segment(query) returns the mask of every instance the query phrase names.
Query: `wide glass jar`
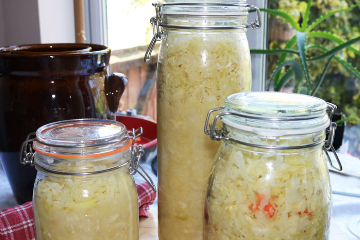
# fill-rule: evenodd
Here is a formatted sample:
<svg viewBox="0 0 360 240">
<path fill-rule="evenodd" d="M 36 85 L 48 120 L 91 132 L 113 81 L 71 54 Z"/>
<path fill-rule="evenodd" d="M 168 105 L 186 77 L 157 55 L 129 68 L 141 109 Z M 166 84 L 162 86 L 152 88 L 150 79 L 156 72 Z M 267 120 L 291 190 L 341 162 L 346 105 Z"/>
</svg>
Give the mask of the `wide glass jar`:
<svg viewBox="0 0 360 240">
<path fill-rule="evenodd" d="M 120 239 L 139 240 L 138 218 L 138 200 L 136 187 L 132 175 L 136 173 L 140 157 L 143 152 L 142 145 L 134 145 L 136 137 L 140 135 L 143 130 L 128 132 L 123 124 L 115 121 L 86 119 L 88 120 L 72 120 L 52 123 L 42 126 L 37 130 L 35 139 L 30 139 L 24 142 L 22 152 L 26 151 L 25 157 L 21 162 L 34 164 L 38 172 L 34 186 L 33 203 L 37 240 L 53 239 L 82 240 L 101 239 L 114 240 Z M 29 147 L 32 141 L 33 146 Z M 32 148 L 36 151 L 33 153 Z"/>
<path fill-rule="evenodd" d="M 205 214 L 206 218 L 204 236 L 205 240 L 226 239 L 280 239 L 289 240 L 328 239 L 331 210 L 331 191 L 328 170 L 323 151 L 327 153 L 325 146 L 331 149 L 333 131 L 337 126 L 326 113 L 328 109 L 331 116 L 336 107 L 317 98 L 303 95 L 271 92 L 235 93 L 227 97 L 224 106 L 210 111 L 205 126 L 207 127 L 210 114 L 215 111 L 222 110 L 215 118 L 214 122 L 205 131 L 213 140 L 222 140 L 209 181 L 205 206 Z M 217 130 L 214 126 L 219 118 L 222 122 L 222 128 Z M 327 127 L 331 135 L 326 141 L 326 131 Z"/>
<path fill-rule="evenodd" d="M 252 78 L 251 73 L 251 60 L 248 42 L 246 35 L 248 11 L 250 7 L 245 1 L 234 3 L 219 1 L 208 2 L 196 1 L 189 3 L 185 1 L 172 1 L 165 4 L 154 4 L 157 11 L 157 17 L 152 19 L 155 34 L 153 42 L 157 39 L 161 40 L 157 72 L 157 110 L 158 132 L 158 159 L 159 193 L 158 197 L 159 211 L 159 239 L 202 239 L 204 222 L 203 209 L 206 187 L 218 144 L 207 139 L 202 133 L 202 118 L 212 106 L 222 106 L 225 96 L 236 92 L 251 91 Z M 261 25 L 257 21 L 250 26 L 257 28 Z"/>
</svg>

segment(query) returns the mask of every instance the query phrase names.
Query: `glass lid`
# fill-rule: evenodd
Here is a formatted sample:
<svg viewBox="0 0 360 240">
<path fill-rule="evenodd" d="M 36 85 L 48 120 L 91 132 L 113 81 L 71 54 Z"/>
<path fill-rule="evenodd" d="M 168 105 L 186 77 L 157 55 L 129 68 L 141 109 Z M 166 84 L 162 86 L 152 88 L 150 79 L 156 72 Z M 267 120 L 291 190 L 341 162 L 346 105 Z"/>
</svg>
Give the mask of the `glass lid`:
<svg viewBox="0 0 360 240">
<path fill-rule="evenodd" d="M 180 14 L 193 15 L 205 15 L 222 16 L 220 15 L 235 16 L 247 15 L 250 8 L 246 5 L 246 1 L 179 1 L 173 0 L 175 1 L 168 1 L 164 4 L 162 9 L 161 14 L 167 15 L 171 15 L 175 14 L 176 15 Z"/>
<path fill-rule="evenodd" d="M 127 133 L 126 128 L 122 123 L 114 121 L 97 119 L 80 119 L 76 120 L 70 120 L 52 123 L 43 126 L 36 131 L 36 135 L 37 139 L 45 144 L 63 146 L 69 146 L 80 145 L 83 147 L 88 147 L 93 146 L 102 145 L 107 142 L 111 143 L 116 142 L 124 138 Z"/>
<path fill-rule="evenodd" d="M 232 94 L 225 99 L 225 107 L 223 112 L 231 112 L 238 115 L 227 115 L 223 116 L 223 122 L 231 126 L 244 130 L 249 131 L 268 136 L 276 136 L 296 134 L 302 134 L 314 132 L 322 130 L 328 127 L 330 123 L 329 117 L 326 112 L 328 106 L 326 102 L 321 99 L 311 96 L 291 93 L 269 92 L 248 92 Z"/>
<path fill-rule="evenodd" d="M 220 4 L 223 3 L 230 4 L 228 3 L 234 4 L 241 3 L 245 3 L 248 1 L 246 0 L 165 0 L 165 3 L 216 3 Z"/>
<path fill-rule="evenodd" d="M 248 114 L 262 115 L 265 117 L 310 117 L 324 115 L 327 108 L 326 102 L 318 98 L 306 95 L 289 93 L 273 92 L 249 92 L 247 93 L 239 93 L 228 96 L 225 101 L 226 105 L 232 108 L 239 110 L 243 113 Z"/>
</svg>

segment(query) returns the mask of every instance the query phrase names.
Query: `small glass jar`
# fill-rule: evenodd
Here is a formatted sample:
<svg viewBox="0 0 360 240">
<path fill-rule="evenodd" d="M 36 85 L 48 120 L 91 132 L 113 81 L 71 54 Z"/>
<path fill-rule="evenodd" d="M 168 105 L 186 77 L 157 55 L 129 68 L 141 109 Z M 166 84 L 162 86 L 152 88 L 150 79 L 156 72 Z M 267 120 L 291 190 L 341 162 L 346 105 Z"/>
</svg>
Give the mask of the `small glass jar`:
<svg viewBox="0 0 360 240">
<path fill-rule="evenodd" d="M 174 239 L 202 239 L 204 222 L 203 209 L 206 188 L 211 168 L 214 163 L 213 159 L 220 144 L 208 140 L 202 133 L 202 118 L 212 106 L 222 106 L 225 96 L 238 92 L 251 91 L 252 78 L 251 73 L 251 59 L 248 41 L 246 35 L 247 28 L 257 28 L 261 26 L 257 18 L 253 24 L 248 24 L 248 10 L 255 7 L 246 4 L 246 0 L 234 1 L 201 1 L 171 0 L 164 4 L 155 4 L 157 15 L 151 20 L 154 26 L 154 37 L 150 45 L 149 52 L 157 40 L 161 40 L 157 72 L 157 110 L 158 132 L 159 220 L 159 240 Z"/>
<path fill-rule="evenodd" d="M 336 123 L 331 123 L 331 116 L 336 106 L 317 98 L 303 95 L 271 92 L 240 93 L 227 96 L 224 107 L 211 110 L 208 115 L 205 131 L 212 139 L 221 141 L 221 145 L 216 157 L 216 161 L 209 180 L 205 206 L 205 225 L 204 236 L 205 240 L 228 239 L 282 239 L 286 240 L 311 239 L 328 239 L 331 211 L 331 191 L 328 170 L 324 155 L 327 147 L 333 150 L 332 143 L 333 132 L 336 127 Z M 215 118 L 209 129 L 207 129 L 209 117 L 211 112 L 222 110 Z M 219 118 L 223 124 L 220 130 L 214 127 Z M 326 141 L 326 128 L 331 135 Z M 330 117 L 325 113 L 330 110 Z M 341 170 L 341 163 L 337 159 Z"/>
<path fill-rule="evenodd" d="M 99 239 L 124 239 L 139 240 L 138 219 L 138 200 L 136 186 L 132 175 L 138 171 L 138 163 L 143 150 L 141 145 L 135 145 L 135 138 L 142 134 L 142 129 L 135 130 L 128 132 L 122 123 L 106 120 L 85 119 L 87 120 L 72 120 L 52 123 L 42 126 L 37 130 L 35 139 L 29 139 L 23 143 L 21 157 L 26 150 L 25 158 L 22 159 L 22 163 L 33 163 L 38 171 L 34 187 L 33 204 L 37 240 L 54 239 L 80 240 Z"/>
</svg>

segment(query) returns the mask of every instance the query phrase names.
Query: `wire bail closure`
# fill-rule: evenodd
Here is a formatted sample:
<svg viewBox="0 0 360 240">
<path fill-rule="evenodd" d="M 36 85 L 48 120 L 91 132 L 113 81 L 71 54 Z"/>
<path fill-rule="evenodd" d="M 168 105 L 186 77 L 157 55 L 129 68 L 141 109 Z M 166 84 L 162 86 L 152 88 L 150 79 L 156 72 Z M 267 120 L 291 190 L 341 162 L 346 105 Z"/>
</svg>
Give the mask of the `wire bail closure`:
<svg viewBox="0 0 360 240">
<path fill-rule="evenodd" d="M 36 134 L 35 132 L 28 134 L 26 140 L 22 143 L 20 151 L 20 163 L 24 165 L 29 164 L 32 166 L 36 165 L 38 167 L 47 171 L 54 173 L 69 175 L 88 175 L 106 172 L 122 167 L 129 163 L 130 165 L 128 170 L 129 174 L 134 175 L 138 172 L 144 179 L 144 180 L 148 182 L 152 189 L 156 192 L 156 187 L 151 178 L 148 174 L 143 168 L 140 164 L 140 158 L 144 153 L 144 149 L 142 145 L 135 145 L 136 139 L 142 135 L 143 131 L 142 127 L 135 129 L 128 131 L 128 136 L 125 138 L 129 138 L 133 141 L 130 148 L 131 152 L 131 158 L 127 161 L 122 164 L 108 169 L 91 172 L 71 173 L 60 172 L 47 169 L 45 169 L 41 166 L 37 165 L 34 160 L 35 152 L 32 145 L 34 141 L 36 141 L 42 144 L 49 145 L 41 141 L 36 138 Z M 68 147 L 70 146 L 51 145 L 51 146 Z M 105 142 L 97 145 L 103 145 L 110 144 Z M 139 171 L 139 167 L 140 169 L 142 172 Z"/>
<path fill-rule="evenodd" d="M 326 130 L 329 135 L 328 134 L 328 139 L 326 139 L 323 149 L 329 161 L 329 163 L 335 170 L 342 171 L 342 165 L 340 160 L 333 146 L 334 139 L 335 135 L 335 131 L 337 127 L 337 124 L 334 122 L 332 122 L 332 118 L 334 113 L 337 108 L 336 104 L 328 103 L 327 102 L 328 106 L 327 110 L 329 111 L 328 115 L 331 122 L 329 128 Z M 339 167 L 338 168 L 333 165 L 331 158 L 328 153 L 328 152 L 330 149 L 333 153 L 335 157 Z"/>
<path fill-rule="evenodd" d="M 159 3 L 155 3 L 151 4 L 155 7 L 156 13 L 156 17 L 152 17 L 150 20 L 151 25 L 152 23 L 153 29 L 153 37 L 149 45 L 145 54 L 144 61 L 144 62 L 148 62 L 150 60 L 151 56 L 151 54 L 155 46 L 156 42 L 161 40 L 162 38 L 163 31 L 160 28 L 161 20 L 162 22 L 161 15 L 161 10 L 163 5 Z"/>
<path fill-rule="evenodd" d="M 157 41 L 161 41 L 163 33 L 162 27 L 168 28 L 185 29 L 213 30 L 226 29 L 235 29 L 246 28 L 257 29 L 262 26 L 261 13 L 260 9 L 256 5 L 243 4 L 209 3 L 170 3 L 166 4 L 156 3 L 151 4 L 155 7 L 156 13 L 156 17 L 153 17 L 149 20 L 153 27 L 153 37 L 148 47 L 144 57 L 144 62 L 148 62 L 151 58 L 151 54 L 154 48 Z M 162 9 L 165 6 L 182 6 L 186 5 L 191 6 L 203 6 L 210 7 L 214 6 L 233 7 L 242 7 L 250 9 L 256 9 L 257 16 L 254 21 L 249 24 L 247 24 L 240 26 L 186 26 L 180 25 L 162 24 L 162 18 L 163 14 Z M 176 14 L 182 14 L 180 12 Z"/>
<path fill-rule="evenodd" d="M 210 136 L 211 139 L 218 141 L 223 140 L 230 141 L 242 144 L 247 146 L 266 149 L 281 150 L 287 150 L 300 149 L 312 147 L 319 145 L 324 143 L 323 149 L 329 161 L 329 164 L 335 169 L 342 172 L 342 165 L 336 151 L 333 146 L 333 142 L 335 134 L 336 127 L 336 123 L 332 122 L 332 117 L 337 107 L 331 103 L 327 103 L 328 106 L 327 109 L 330 121 L 330 126 L 326 129 L 326 133 L 328 133 L 328 139 L 323 139 L 311 144 L 302 145 L 298 146 L 277 146 L 261 145 L 240 141 L 234 138 L 226 137 L 221 129 L 216 128 L 216 124 L 219 118 L 221 121 L 223 117 L 231 115 L 234 116 L 261 120 L 280 121 L 296 121 L 300 120 L 311 119 L 312 118 L 293 118 L 289 119 L 269 118 L 255 116 L 251 117 L 240 113 L 232 112 L 224 112 L 217 114 L 214 118 L 213 123 L 209 123 L 210 121 L 211 114 L 218 111 L 221 111 L 226 107 L 224 106 L 212 109 L 208 112 L 205 123 L 204 129 L 204 133 Z M 334 166 L 330 157 L 328 153 L 328 149 L 332 151 L 335 157 L 339 167 Z"/>
<path fill-rule="evenodd" d="M 150 176 L 148 174 L 140 164 L 140 160 L 141 156 L 145 153 L 144 150 L 143 145 L 135 145 L 135 139 L 141 135 L 142 135 L 143 131 L 142 127 L 141 127 L 136 130 L 134 128 L 133 130 L 128 132 L 130 138 L 131 136 L 132 140 L 132 145 L 131 147 L 132 155 L 129 170 L 129 174 L 134 175 L 138 173 L 143 177 L 146 182 L 148 182 L 151 187 L 154 191 L 155 192 L 157 192 L 156 187 Z M 142 171 L 139 171 L 139 167 L 140 169 Z"/>
<path fill-rule="evenodd" d="M 29 134 L 28 134 L 25 141 L 22 143 L 20 151 L 20 163 L 24 165 L 29 164 L 32 166 L 35 164 L 34 159 L 35 152 L 32 147 L 32 142 L 35 141 L 36 141 L 36 133 L 34 132 Z M 33 136 L 35 136 L 35 138 L 30 138 Z M 25 152 L 25 156 L 24 154 Z"/>
</svg>

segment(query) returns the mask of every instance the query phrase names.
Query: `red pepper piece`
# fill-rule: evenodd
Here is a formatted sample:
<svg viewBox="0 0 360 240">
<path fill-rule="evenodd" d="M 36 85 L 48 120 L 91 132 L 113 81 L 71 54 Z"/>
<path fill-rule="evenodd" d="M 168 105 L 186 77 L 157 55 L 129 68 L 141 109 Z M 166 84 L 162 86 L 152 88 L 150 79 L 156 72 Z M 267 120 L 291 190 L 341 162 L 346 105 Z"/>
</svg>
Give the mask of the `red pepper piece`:
<svg viewBox="0 0 360 240">
<path fill-rule="evenodd" d="M 312 213 L 310 212 L 308 212 L 308 208 L 306 208 L 304 212 L 304 214 L 312 215 Z M 303 212 L 298 212 L 299 215 L 303 214 L 301 213 Z"/>
<path fill-rule="evenodd" d="M 263 200 L 264 196 L 263 194 L 257 194 L 257 197 L 258 199 L 256 203 L 256 208 L 252 208 L 254 207 L 253 204 L 249 205 L 249 209 L 254 212 L 261 210 L 259 208 L 261 200 L 262 198 Z M 269 203 L 265 206 L 264 206 L 263 210 L 267 213 L 268 213 L 270 217 L 274 217 L 273 216 L 275 213 L 275 208 L 271 205 L 273 204 Z"/>
</svg>

